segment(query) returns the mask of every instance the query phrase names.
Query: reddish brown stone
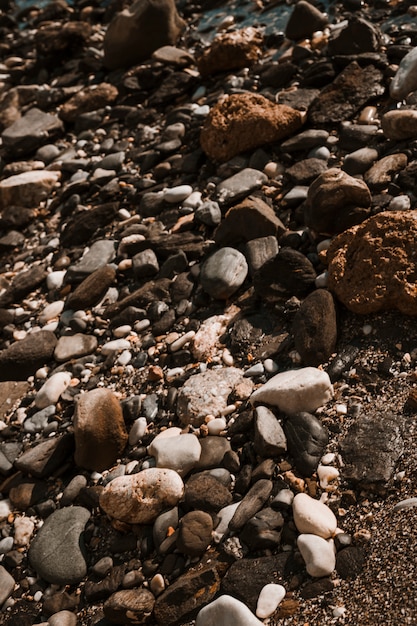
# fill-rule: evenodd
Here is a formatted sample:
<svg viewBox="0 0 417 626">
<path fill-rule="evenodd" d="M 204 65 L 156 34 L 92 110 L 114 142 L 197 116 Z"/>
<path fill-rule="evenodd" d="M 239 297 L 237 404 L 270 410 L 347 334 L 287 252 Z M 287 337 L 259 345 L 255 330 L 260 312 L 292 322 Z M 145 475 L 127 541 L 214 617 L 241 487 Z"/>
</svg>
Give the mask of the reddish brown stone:
<svg viewBox="0 0 417 626">
<path fill-rule="evenodd" d="M 417 270 L 417 263 L 415 257 L 415 242 L 417 238 L 417 211 L 405 212 L 382 212 L 337 236 L 333 241 L 327 253 L 329 277 L 328 287 L 347 308 L 356 313 L 367 314 L 379 311 L 397 309 L 406 315 L 417 315 L 417 292 L 415 286 L 415 278 Z"/>
<path fill-rule="evenodd" d="M 262 52 L 260 46 L 262 43 L 262 37 L 258 31 L 252 27 L 246 28 L 217 36 L 212 43 L 203 53 L 197 61 L 199 71 L 202 76 L 206 76 L 220 72 L 234 70 L 253 65 L 259 58 Z"/>
<path fill-rule="evenodd" d="M 116 87 L 108 83 L 99 83 L 101 84 L 89 86 L 79 91 L 66 102 L 61 108 L 59 114 L 60 118 L 67 122 L 75 122 L 78 116 L 84 113 L 98 109 L 110 104 L 116 99 L 118 92 Z"/>
<path fill-rule="evenodd" d="M 275 104 L 262 95 L 250 93 L 233 94 L 225 98 L 211 109 L 201 132 L 200 140 L 202 148 L 209 157 L 218 161 L 227 161 L 241 152 L 254 149 L 265 144 L 279 141 L 295 132 L 301 127 L 303 119 L 300 112 L 288 106 Z"/>
</svg>

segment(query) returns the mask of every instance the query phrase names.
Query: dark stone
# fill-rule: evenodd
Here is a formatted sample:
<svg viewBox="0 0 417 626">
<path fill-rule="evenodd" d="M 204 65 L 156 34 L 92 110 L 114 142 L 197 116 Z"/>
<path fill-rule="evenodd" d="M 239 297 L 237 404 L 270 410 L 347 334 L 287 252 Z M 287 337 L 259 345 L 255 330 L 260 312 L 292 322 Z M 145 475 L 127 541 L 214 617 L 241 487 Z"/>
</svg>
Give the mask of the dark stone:
<svg viewBox="0 0 417 626">
<path fill-rule="evenodd" d="M 34 151 L 42 145 L 49 142 L 61 134 L 64 128 L 62 122 L 57 116 L 44 112 L 37 108 L 31 108 L 25 115 L 18 119 L 4 130 L 2 134 L 3 144 L 6 149 L 15 155 L 24 155 Z"/>
<path fill-rule="evenodd" d="M 326 370 L 332 382 L 339 380 L 344 372 L 351 368 L 355 361 L 360 351 L 358 346 L 352 344 L 348 344 L 341 349 L 341 350 L 334 358 L 330 363 Z"/>
<path fill-rule="evenodd" d="M 169 289 L 171 284 L 171 280 L 166 278 L 149 281 L 129 295 L 115 303 L 108 306 L 103 313 L 104 317 L 108 318 L 112 318 L 119 314 L 128 307 L 145 307 L 153 301 L 156 300 L 169 301 Z"/>
<path fill-rule="evenodd" d="M 378 28 L 364 19 L 353 15 L 349 19 L 347 26 L 345 28 L 337 30 L 335 35 L 329 39 L 328 48 L 328 52 L 330 56 L 334 56 L 338 54 L 358 54 L 368 52 L 377 52 L 381 44 L 381 34 Z"/>
<path fill-rule="evenodd" d="M 332 591 L 334 587 L 332 580 L 329 578 L 320 578 L 320 579 L 309 582 L 302 588 L 300 594 L 303 599 L 310 599 L 315 598 L 322 595 L 327 592 Z"/>
<path fill-rule="evenodd" d="M 287 438 L 288 452 L 294 459 L 297 470 L 304 476 L 310 476 L 316 470 L 325 448 L 328 442 L 328 434 L 327 430 L 315 416 L 306 412 L 302 412 L 293 415 L 284 422 L 284 431 Z"/>
<path fill-rule="evenodd" d="M 89 241 L 96 231 L 110 223 L 116 215 L 119 209 L 119 203 L 115 202 L 111 202 L 97 206 L 95 208 L 80 212 L 71 219 L 67 224 L 60 237 L 62 246 L 66 247 L 70 247 L 83 244 Z"/>
<path fill-rule="evenodd" d="M 23 339 L 10 345 L 8 348 L 0 352 L 0 380 L 24 380 L 29 376 L 35 373 L 38 368 L 46 364 L 52 358 L 57 341 L 55 334 L 50 331 L 42 330 L 35 333 L 29 334 Z"/>
<path fill-rule="evenodd" d="M 328 23 L 328 19 L 326 15 L 322 13 L 314 6 L 305 0 L 301 0 L 296 3 L 285 28 L 285 34 L 288 39 L 299 40 L 310 37 L 315 31 L 320 30 Z"/>
<path fill-rule="evenodd" d="M 213 523 L 211 515 L 204 511 L 193 510 L 181 517 L 179 525 L 179 531 L 176 543 L 179 550 L 183 553 L 191 557 L 201 556 L 206 550 L 212 539 Z"/>
<path fill-rule="evenodd" d="M 285 174 L 294 185 L 308 185 L 318 176 L 327 170 L 327 164 L 325 160 L 317 158 L 308 158 L 297 162 L 286 170 Z"/>
<path fill-rule="evenodd" d="M 20 301 L 32 291 L 39 287 L 45 279 L 47 275 L 46 268 L 42 265 L 33 265 L 29 270 L 25 270 L 17 274 L 11 284 L 0 297 L 0 308 L 5 308 L 12 304 L 20 303 Z"/>
<path fill-rule="evenodd" d="M 260 550 L 275 549 L 279 546 L 281 539 L 281 530 L 284 524 L 284 519 L 281 513 L 270 508 L 265 508 L 260 511 L 247 522 L 239 536 L 240 538 L 250 549 L 255 551 Z"/>
<path fill-rule="evenodd" d="M 85 278 L 67 298 L 65 305 L 66 309 L 71 309 L 75 311 L 88 309 L 98 304 L 104 296 L 109 288 L 115 280 L 116 274 L 114 267 L 107 265 L 98 269 L 90 275 Z"/>
<path fill-rule="evenodd" d="M 263 506 L 270 496 L 272 489 L 272 481 L 265 479 L 261 479 L 256 482 L 249 490 L 241 501 L 229 523 L 229 529 L 232 531 L 236 531 L 242 528 Z"/>
<path fill-rule="evenodd" d="M 290 61 L 286 61 L 281 63 L 274 63 L 268 64 L 266 70 L 261 73 L 261 82 L 264 87 L 272 87 L 278 89 L 285 86 L 293 77 L 297 73 L 298 69 L 297 65 L 296 65 Z"/>
<path fill-rule="evenodd" d="M 315 287 L 316 272 L 311 262 L 307 259 L 305 255 L 298 251 L 290 248 L 285 248 L 280 251 L 276 257 L 262 266 L 255 274 L 253 278 L 255 290 L 258 293 L 264 298 L 273 300 L 294 295 L 299 297 L 304 296 Z"/>
<path fill-rule="evenodd" d="M 110 595 L 118 590 L 122 583 L 126 570 L 126 565 L 114 566 L 109 573 L 104 579 L 97 581 L 87 580 L 84 589 L 85 596 L 88 601 L 92 603 L 96 603 L 107 599 Z"/>
<path fill-rule="evenodd" d="M 268 407 L 260 406 L 255 408 L 255 417 L 254 424 L 255 428 L 254 439 L 254 450 L 261 458 L 276 457 L 286 452 L 287 448 L 287 444 L 284 432 L 280 423 L 274 413 Z"/>
<path fill-rule="evenodd" d="M 343 579 L 353 579 L 361 573 L 365 562 L 365 555 L 363 549 L 358 546 L 349 546 L 339 551 L 336 556 L 336 570 L 339 576 Z"/>
<path fill-rule="evenodd" d="M 121 624 L 144 624 L 148 622 L 153 610 L 155 602 L 155 597 L 147 588 L 143 588 L 122 590 L 115 593 L 109 597 L 104 604 L 103 609 L 105 617 L 112 623 Z"/>
<path fill-rule="evenodd" d="M 189 477 L 185 485 L 184 504 L 192 509 L 199 509 L 205 511 L 212 511 L 216 512 L 228 505 L 231 504 L 233 499 L 229 489 L 218 481 L 214 476 L 205 473 Z"/>
<path fill-rule="evenodd" d="M 20 470 L 37 478 L 51 477 L 65 462 L 69 456 L 74 450 L 74 439 L 71 434 L 67 434 L 58 438 L 48 439 L 29 449 L 20 456 L 15 462 L 15 467 Z"/>
<path fill-rule="evenodd" d="M 326 290 L 322 289 L 318 289 L 307 296 L 307 297 L 302 303 L 294 318 L 292 329 L 296 348 L 306 366 L 317 366 L 327 361 L 331 355 L 335 350 L 337 338 L 337 326 L 336 311 L 333 296 Z"/>
</svg>

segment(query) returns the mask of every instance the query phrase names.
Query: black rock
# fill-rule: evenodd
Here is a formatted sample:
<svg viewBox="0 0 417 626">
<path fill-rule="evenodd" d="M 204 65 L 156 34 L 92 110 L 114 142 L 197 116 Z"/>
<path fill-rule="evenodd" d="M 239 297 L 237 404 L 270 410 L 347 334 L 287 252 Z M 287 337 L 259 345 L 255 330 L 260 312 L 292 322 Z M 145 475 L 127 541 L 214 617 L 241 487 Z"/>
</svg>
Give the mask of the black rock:
<svg viewBox="0 0 417 626">
<path fill-rule="evenodd" d="M 365 561 L 365 555 L 363 549 L 358 546 L 349 546 L 338 552 L 336 556 L 336 570 L 339 576 L 343 579 L 351 579 L 356 577 L 362 571 Z"/>
<path fill-rule="evenodd" d="M 335 304 L 331 293 L 323 289 L 318 289 L 307 296 L 301 305 L 295 316 L 292 329 L 296 348 L 301 357 L 304 364 L 308 366 L 316 366 L 327 361 L 331 355 L 335 350 L 337 338 L 337 324 Z"/>
<path fill-rule="evenodd" d="M 302 412 L 293 415 L 284 422 L 284 430 L 287 440 L 288 451 L 293 458 L 297 469 L 303 476 L 310 476 L 317 468 L 321 457 L 328 442 L 328 433 L 326 427 L 322 425 L 319 419 L 307 412 Z"/>
<path fill-rule="evenodd" d="M 316 272 L 311 262 L 299 251 L 289 248 L 284 248 L 277 254 L 275 258 L 263 265 L 255 274 L 253 278 L 255 290 L 262 298 L 274 300 L 287 296 L 303 296 L 313 289 L 315 285 Z"/>
</svg>

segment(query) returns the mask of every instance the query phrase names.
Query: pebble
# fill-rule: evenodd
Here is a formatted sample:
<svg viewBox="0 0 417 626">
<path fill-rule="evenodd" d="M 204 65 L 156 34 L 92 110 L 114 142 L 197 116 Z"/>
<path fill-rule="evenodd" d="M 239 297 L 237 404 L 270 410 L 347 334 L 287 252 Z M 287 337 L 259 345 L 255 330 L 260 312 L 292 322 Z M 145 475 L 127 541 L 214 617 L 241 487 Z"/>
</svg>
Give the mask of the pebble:
<svg viewBox="0 0 417 626">
<path fill-rule="evenodd" d="M 15 580 L 7 571 L 1 564 L 0 567 L 0 606 L 4 606 L 3 605 L 13 592 L 15 584 Z"/>
<path fill-rule="evenodd" d="M 337 526 L 337 520 L 333 512 L 328 506 L 305 493 L 299 493 L 295 495 L 293 502 L 293 510 L 294 522 L 299 532 L 316 535 L 325 539 L 334 536 Z"/>
<path fill-rule="evenodd" d="M 70 384 L 72 376 L 69 372 L 58 372 L 54 374 L 45 382 L 36 395 L 35 400 L 35 406 L 39 409 L 43 409 L 51 405 L 56 404 L 62 394 Z"/>
<path fill-rule="evenodd" d="M 98 345 L 98 339 L 93 335 L 85 335 L 80 333 L 76 333 L 73 335 L 60 337 L 54 351 L 54 357 L 56 361 L 62 363 L 74 358 L 78 358 L 90 354 L 94 353 Z"/>
<path fill-rule="evenodd" d="M 133 423 L 131 428 L 129 432 L 128 442 L 130 446 L 134 446 L 138 444 L 145 434 L 147 430 L 147 421 L 145 417 L 138 417 Z"/>
<path fill-rule="evenodd" d="M 392 80 L 389 88 L 390 96 L 394 99 L 400 101 L 406 98 L 409 93 L 417 89 L 417 84 L 415 74 L 415 69 L 417 62 L 417 48 L 415 47 L 402 58 L 395 75 Z"/>
<path fill-rule="evenodd" d="M 14 520 L 14 542 L 16 546 L 20 547 L 25 546 L 29 546 L 30 540 L 35 528 L 35 525 L 32 519 L 28 517 L 16 516 Z"/>
<path fill-rule="evenodd" d="M 219 250 L 209 257 L 201 269 L 200 278 L 201 284 L 204 290 L 216 299 L 226 299 L 233 295 L 241 286 L 245 280 L 248 272 L 248 266 L 244 255 L 235 248 L 225 247 Z"/>
<path fill-rule="evenodd" d="M 307 571 L 310 576 L 319 578 L 330 575 L 335 570 L 336 560 L 333 540 L 327 540 L 314 534 L 300 534 L 297 540 L 297 545 L 305 562 Z"/>
<path fill-rule="evenodd" d="M 156 459 L 156 467 L 174 470 L 182 477 L 188 474 L 196 465 L 200 459 L 201 451 L 201 446 L 197 436 L 190 434 L 183 434 L 170 437 L 166 436 L 163 437 L 157 436 L 153 441 L 148 448 L 148 453 Z M 164 436 L 165 434 L 169 431 L 164 431 Z"/>
<path fill-rule="evenodd" d="M 169 189 L 165 189 L 163 193 L 163 197 L 164 201 L 169 203 L 176 204 L 182 202 L 188 198 L 192 194 L 193 190 L 190 185 L 178 185 L 180 186 L 173 187 Z"/>
<path fill-rule="evenodd" d="M 196 626 L 228 626 L 232 623 L 242 626 L 259 626 L 263 623 L 255 617 L 255 616 L 244 603 L 228 595 L 222 595 L 216 600 L 210 603 L 199 611 L 196 621 Z"/>
<path fill-rule="evenodd" d="M 407 510 L 405 509 L 413 508 L 417 506 L 417 498 L 408 498 L 406 499 L 401 501 L 396 504 L 393 509 L 394 511 Z"/>
<path fill-rule="evenodd" d="M 72 612 L 67 610 L 63 610 L 51 615 L 48 619 L 48 626 L 76 626 L 77 622 L 77 616 Z"/>
<path fill-rule="evenodd" d="M 272 616 L 286 595 L 286 589 L 281 585 L 273 583 L 271 583 L 264 586 L 261 591 L 258 600 L 256 611 L 256 616 L 262 619 L 266 619 Z"/>
</svg>

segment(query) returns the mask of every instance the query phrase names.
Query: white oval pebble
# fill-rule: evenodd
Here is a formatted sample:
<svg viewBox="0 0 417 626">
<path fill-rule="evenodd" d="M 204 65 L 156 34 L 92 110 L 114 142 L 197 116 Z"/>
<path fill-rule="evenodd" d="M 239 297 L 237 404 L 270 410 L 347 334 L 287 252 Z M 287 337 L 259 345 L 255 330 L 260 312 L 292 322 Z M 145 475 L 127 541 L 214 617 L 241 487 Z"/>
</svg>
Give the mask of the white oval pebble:
<svg viewBox="0 0 417 626">
<path fill-rule="evenodd" d="M 307 571 L 310 576 L 319 577 L 329 576 L 335 568 L 336 560 L 333 540 L 328 540 L 313 534 L 300 534 L 297 540 L 297 546 L 305 562 Z"/>
<path fill-rule="evenodd" d="M 223 595 L 218 598 L 201 609 L 198 614 L 196 619 L 195 626 L 262 626 L 263 623 L 257 619 L 247 606 L 242 602 L 229 595 Z"/>
<path fill-rule="evenodd" d="M 38 318 L 39 324 L 43 325 L 52 320 L 60 315 L 63 310 L 64 306 L 64 300 L 58 300 L 46 305 L 42 312 L 40 314 Z"/>
<path fill-rule="evenodd" d="M 11 504 L 9 499 L 2 499 L 4 500 L 0 500 L 0 521 L 2 521 L 7 518 L 12 511 Z"/>
<path fill-rule="evenodd" d="M 180 185 L 175 187 L 164 189 L 163 192 L 163 197 L 164 201 L 174 204 L 179 203 L 183 201 L 190 196 L 194 189 L 189 185 Z"/>
<path fill-rule="evenodd" d="M 275 611 L 286 595 L 286 591 L 283 585 L 271 583 L 264 586 L 261 591 L 258 599 L 256 611 L 256 616 L 262 619 L 265 619 L 271 616 Z"/>
<path fill-rule="evenodd" d="M 294 522 L 297 528 L 300 533 L 314 534 L 326 539 L 334 535 L 337 527 L 337 521 L 335 516 L 331 509 L 325 504 L 313 498 L 305 493 L 299 493 L 294 497 L 293 504 L 293 512 Z"/>
<path fill-rule="evenodd" d="M 117 359 L 118 360 L 116 362 L 120 365 L 125 366 L 131 361 L 132 357 L 132 353 L 128 350 L 124 350 Z"/>
<path fill-rule="evenodd" d="M 44 384 L 38 392 L 35 398 L 35 406 L 40 409 L 44 408 L 57 402 L 61 395 L 69 385 L 71 381 L 71 374 L 68 372 L 59 372 L 52 375 Z"/>
<path fill-rule="evenodd" d="M 103 345 L 101 349 L 102 354 L 106 356 L 118 351 L 126 350 L 131 347 L 129 341 L 121 338 L 122 339 L 116 339 L 108 342 Z"/>
<path fill-rule="evenodd" d="M 145 433 L 147 429 L 147 421 L 145 417 L 139 417 L 134 421 L 129 433 L 128 442 L 130 446 L 134 446 L 141 440 Z"/>
<path fill-rule="evenodd" d="M 229 528 L 229 523 L 233 516 L 240 502 L 235 502 L 221 509 L 217 514 L 218 519 L 220 520 L 212 534 L 214 540 L 217 544 L 222 540 L 223 536 L 228 532 Z"/>
<path fill-rule="evenodd" d="M 392 510 L 396 511 L 417 507 L 417 497 L 412 497 L 414 498 L 409 498 L 401 501 L 396 504 Z"/>
<path fill-rule="evenodd" d="M 212 420 L 210 420 L 207 424 L 208 435 L 218 435 L 223 431 L 226 429 L 227 423 L 226 425 L 226 420 L 223 418 L 216 418 Z"/>
<path fill-rule="evenodd" d="M 202 195 L 200 191 L 194 191 L 184 200 L 183 205 L 183 207 L 188 207 L 193 209 L 197 209 L 202 203 Z"/>
<path fill-rule="evenodd" d="M 122 338 L 128 335 L 132 331 L 132 327 L 131 326 L 126 324 L 127 325 L 120 326 L 114 329 L 113 332 L 114 337 L 118 338 Z"/>
</svg>

